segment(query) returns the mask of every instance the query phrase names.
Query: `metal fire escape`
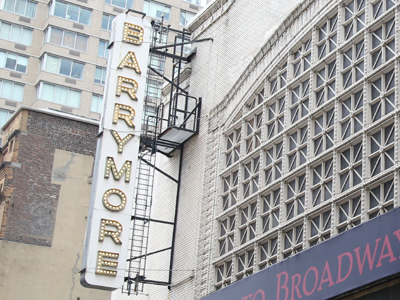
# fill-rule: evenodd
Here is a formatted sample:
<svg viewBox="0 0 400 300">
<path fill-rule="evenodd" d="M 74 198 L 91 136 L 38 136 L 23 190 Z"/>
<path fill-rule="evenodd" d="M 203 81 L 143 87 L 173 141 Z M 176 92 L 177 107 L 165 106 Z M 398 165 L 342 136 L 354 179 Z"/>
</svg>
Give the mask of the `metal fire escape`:
<svg viewBox="0 0 400 300">
<path fill-rule="evenodd" d="M 152 284 L 170 286 L 171 282 L 174 250 L 175 230 L 179 198 L 180 176 L 180 171 L 182 159 L 183 143 L 198 133 L 201 103 L 201 99 L 189 96 L 187 91 L 180 87 L 181 81 L 180 76 L 184 62 L 189 60 L 184 54 L 184 46 L 190 44 L 188 31 L 178 31 L 164 25 L 162 20 L 158 22 L 152 22 L 152 37 L 146 84 L 146 93 L 145 97 L 136 185 L 136 195 L 132 215 L 131 236 L 125 281 L 121 292 L 129 294 L 143 292 L 144 284 Z M 152 219 L 151 211 L 153 200 L 153 188 L 155 177 L 155 170 L 176 184 L 176 200 L 174 217 L 170 220 L 162 220 Z M 169 246 L 148 253 L 150 225 L 155 223 L 169 227 L 171 232 L 171 240 Z M 156 167 L 156 153 L 158 152 L 170 157 L 176 149 L 180 149 L 180 162 L 178 179 L 173 177 L 162 170 Z M 169 260 L 164 279 L 156 278 L 147 275 L 146 265 L 148 257 L 160 254 L 167 255 Z M 164 69 L 166 58 L 173 58 L 172 79 L 167 78 L 164 74 Z M 166 103 L 162 103 L 162 88 L 166 80 L 171 86 L 169 99 Z M 179 43 L 167 45 L 167 38 L 170 31 L 176 33 Z M 173 53 L 167 51 L 172 47 Z"/>
</svg>

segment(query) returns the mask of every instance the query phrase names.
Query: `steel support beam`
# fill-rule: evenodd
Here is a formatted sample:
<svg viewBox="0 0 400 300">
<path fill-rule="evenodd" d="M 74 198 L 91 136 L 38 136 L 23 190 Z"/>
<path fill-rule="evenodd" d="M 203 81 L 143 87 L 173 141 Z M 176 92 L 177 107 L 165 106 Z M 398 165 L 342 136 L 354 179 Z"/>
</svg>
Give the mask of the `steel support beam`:
<svg viewBox="0 0 400 300">
<path fill-rule="evenodd" d="M 214 40 L 211 38 L 204 38 L 206 39 L 194 40 L 187 42 L 178 43 L 172 44 L 161 46 L 152 47 L 151 50 L 153 49 L 155 50 L 162 49 L 170 47 L 180 46 L 181 45 L 192 44 L 198 42 L 202 42 L 211 40 L 212 41 Z"/>
<path fill-rule="evenodd" d="M 129 261 L 130 261 L 140 258 L 147 256 L 149 256 L 153 254 L 155 254 L 166 251 L 171 250 L 172 247 L 167 247 L 169 248 L 166 248 L 156 251 L 149 253 L 139 256 L 128 259 L 126 260 Z"/>
<path fill-rule="evenodd" d="M 150 52 L 155 54 L 162 55 L 171 58 L 179 60 L 182 60 L 186 62 L 189 60 L 185 57 L 181 57 L 183 56 L 176 55 L 163 51 L 158 50 L 151 48 L 150 47 Z"/>
<path fill-rule="evenodd" d="M 187 95 L 188 93 L 188 92 L 181 88 L 169 79 L 150 66 L 148 66 L 149 69 L 161 77 L 169 83 Z"/>
<path fill-rule="evenodd" d="M 170 225 L 175 225 L 173 224 L 175 223 L 161 220 L 159 220 L 149 218 L 145 218 L 134 216 L 133 217 L 132 215 L 131 220 L 136 219 L 138 220 L 147 221 L 159 223 Z"/>
<path fill-rule="evenodd" d="M 158 171 L 165 176 L 177 183 L 178 183 L 178 180 L 177 180 L 168 174 L 157 167 L 149 162 L 143 158 L 141 158 L 141 160 Z"/>
</svg>

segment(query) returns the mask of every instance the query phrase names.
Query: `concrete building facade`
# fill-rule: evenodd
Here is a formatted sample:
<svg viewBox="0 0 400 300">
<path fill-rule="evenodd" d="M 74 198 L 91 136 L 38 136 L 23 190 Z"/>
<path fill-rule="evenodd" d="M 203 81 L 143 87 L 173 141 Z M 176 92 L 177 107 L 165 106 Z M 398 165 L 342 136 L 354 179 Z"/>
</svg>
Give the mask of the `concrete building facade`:
<svg viewBox="0 0 400 300">
<path fill-rule="evenodd" d="M 112 21 L 117 14 L 123 13 L 130 9 L 146 13 L 149 19 L 159 20 L 164 15 L 164 24 L 176 29 L 182 30 L 190 19 L 199 11 L 201 3 L 197 0 L 183 1 L 179 0 L 157 1 L 130 0 L 116 1 L 112 0 L 100 1 L 29 1 L 3 0 L 0 7 L 1 37 L 2 45 L 0 49 L 0 125 L 3 125 L 13 112 L 21 105 L 38 108 L 48 107 L 96 119 L 100 117 L 108 54 L 107 50 Z M 174 42 L 178 34 L 170 32 L 168 42 Z M 171 64 L 165 66 L 167 76 L 171 71 Z"/>
</svg>

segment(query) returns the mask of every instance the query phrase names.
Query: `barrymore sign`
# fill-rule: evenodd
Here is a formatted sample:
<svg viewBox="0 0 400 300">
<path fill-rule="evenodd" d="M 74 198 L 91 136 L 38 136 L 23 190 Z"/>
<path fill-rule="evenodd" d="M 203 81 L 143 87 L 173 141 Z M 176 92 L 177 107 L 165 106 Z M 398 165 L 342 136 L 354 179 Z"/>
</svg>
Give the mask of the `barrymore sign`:
<svg viewBox="0 0 400 300">
<path fill-rule="evenodd" d="M 111 47 L 108 60 L 108 69 L 104 97 L 104 103 L 96 154 L 84 252 L 80 282 L 85 287 L 109 290 L 114 290 L 122 286 L 125 274 L 133 200 L 137 158 L 139 149 L 141 123 L 149 48 L 150 32 L 150 23 L 143 19 L 121 14 L 114 19 L 111 40 Z"/>
<path fill-rule="evenodd" d="M 374 219 L 295 256 L 268 268 L 203 298 L 202 300 L 292 300 L 296 299 L 309 300 L 314 299 L 318 300 L 330 298 L 380 279 L 400 272 L 400 208 L 399 208 Z"/>
</svg>

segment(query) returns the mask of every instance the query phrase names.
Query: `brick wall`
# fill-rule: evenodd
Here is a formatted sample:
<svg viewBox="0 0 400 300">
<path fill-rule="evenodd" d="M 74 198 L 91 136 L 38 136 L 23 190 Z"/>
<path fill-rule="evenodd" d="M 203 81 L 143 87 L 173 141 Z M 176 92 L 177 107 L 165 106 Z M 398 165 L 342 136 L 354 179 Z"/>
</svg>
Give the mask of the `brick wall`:
<svg viewBox="0 0 400 300">
<path fill-rule="evenodd" d="M 0 174 L 4 173 L 4 213 L 1 226 L 0 239 L 42 246 L 51 246 L 53 236 L 60 186 L 56 184 L 51 184 L 52 164 L 56 148 L 62 150 L 85 155 L 94 156 L 96 147 L 96 137 L 98 129 L 97 125 L 90 124 L 30 110 L 22 110 L 7 127 L 4 131 L 2 152 L 10 150 L 8 154 L 4 155 L 0 170 Z M 8 148 L 14 138 L 13 149 Z"/>
</svg>

